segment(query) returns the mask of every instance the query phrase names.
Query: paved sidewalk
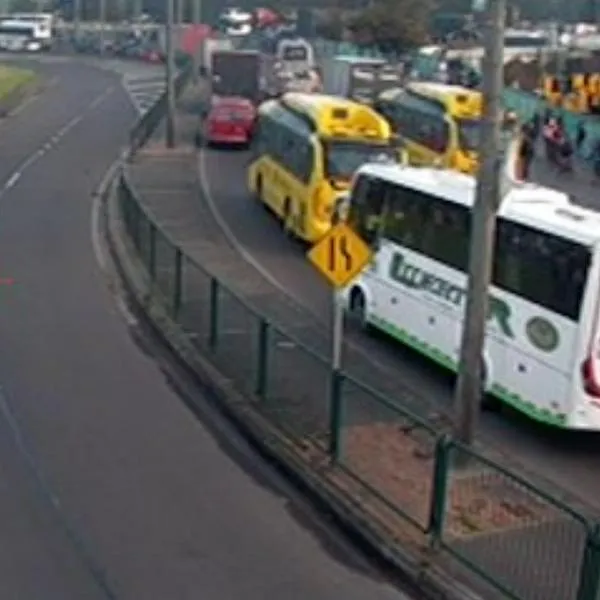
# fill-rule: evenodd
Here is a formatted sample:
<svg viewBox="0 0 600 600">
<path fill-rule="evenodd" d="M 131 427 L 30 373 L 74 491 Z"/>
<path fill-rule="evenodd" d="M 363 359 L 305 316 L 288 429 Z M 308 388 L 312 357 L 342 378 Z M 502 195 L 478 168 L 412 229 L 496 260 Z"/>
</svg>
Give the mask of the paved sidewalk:
<svg viewBox="0 0 600 600">
<path fill-rule="evenodd" d="M 539 143 L 536 153 L 536 157 L 532 165 L 531 174 L 531 179 L 536 182 L 569 194 L 575 202 L 583 206 L 600 211 L 600 196 L 597 191 L 600 180 L 594 173 L 589 163 L 577 158 L 574 163 L 574 173 L 562 173 L 545 159 L 543 147 Z"/>
</svg>

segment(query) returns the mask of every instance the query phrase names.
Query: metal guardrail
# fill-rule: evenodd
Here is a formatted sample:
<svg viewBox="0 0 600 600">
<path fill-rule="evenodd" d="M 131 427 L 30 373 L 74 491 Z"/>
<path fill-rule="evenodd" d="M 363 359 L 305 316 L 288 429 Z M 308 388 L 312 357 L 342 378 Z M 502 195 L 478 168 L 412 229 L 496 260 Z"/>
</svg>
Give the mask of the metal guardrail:
<svg viewBox="0 0 600 600">
<path fill-rule="evenodd" d="M 183 252 L 145 210 L 124 172 L 118 182 L 118 201 L 127 234 L 152 283 L 153 301 L 160 302 L 197 348 L 239 388 L 250 406 L 295 444 L 300 455 L 347 494 L 357 498 L 371 517 L 383 521 L 400 546 L 408 527 L 431 552 L 431 557 L 476 576 L 485 589 L 507 600 L 600 600 L 600 524 L 480 453 L 460 445 L 401 405 L 402 399 L 385 397 L 344 373 L 334 381 L 329 362 L 255 310 L 194 259 Z M 148 140 L 165 115 L 166 103 L 162 97 L 131 131 L 132 155 Z M 458 468 L 461 456 L 468 456 L 469 469 Z M 181 73 L 179 91 L 189 75 Z"/>
</svg>

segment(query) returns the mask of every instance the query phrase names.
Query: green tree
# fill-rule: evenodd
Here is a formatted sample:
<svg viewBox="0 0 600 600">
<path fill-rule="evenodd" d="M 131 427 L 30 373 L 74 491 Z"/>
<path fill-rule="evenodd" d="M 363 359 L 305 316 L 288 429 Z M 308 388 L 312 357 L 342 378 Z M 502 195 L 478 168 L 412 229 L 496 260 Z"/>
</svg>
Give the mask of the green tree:
<svg viewBox="0 0 600 600">
<path fill-rule="evenodd" d="M 348 27 L 360 43 L 377 45 L 383 50 L 401 52 L 427 43 L 429 22 L 434 5 L 433 0 L 376 0 L 369 8 L 349 20 Z"/>
</svg>

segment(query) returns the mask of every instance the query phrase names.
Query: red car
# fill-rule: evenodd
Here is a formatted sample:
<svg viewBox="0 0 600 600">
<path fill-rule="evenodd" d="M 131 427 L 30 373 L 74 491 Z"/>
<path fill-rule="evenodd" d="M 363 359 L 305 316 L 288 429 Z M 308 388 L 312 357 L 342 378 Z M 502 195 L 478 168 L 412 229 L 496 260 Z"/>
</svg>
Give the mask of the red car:
<svg viewBox="0 0 600 600">
<path fill-rule="evenodd" d="M 241 145 L 248 145 L 251 141 L 255 125 L 256 115 L 256 108 L 250 100 L 240 97 L 215 97 L 203 125 L 203 140 L 210 145 L 224 144 Z"/>
</svg>

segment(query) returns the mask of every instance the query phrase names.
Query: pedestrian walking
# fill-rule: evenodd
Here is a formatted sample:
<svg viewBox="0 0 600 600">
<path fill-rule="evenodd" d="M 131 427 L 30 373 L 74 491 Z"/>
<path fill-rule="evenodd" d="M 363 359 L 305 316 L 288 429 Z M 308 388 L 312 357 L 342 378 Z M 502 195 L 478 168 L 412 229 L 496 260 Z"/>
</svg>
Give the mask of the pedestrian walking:
<svg viewBox="0 0 600 600">
<path fill-rule="evenodd" d="M 575 148 L 577 153 L 581 158 L 585 158 L 583 150 L 586 139 L 586 131 L 585 126 L 583 121 L 579 121 L 577 125 L 575 140 Z"/>
<path fill-rule="evenodd" d="M 560 130 L 556 119 L 551 118 L 543 128 L 543 135 L 547 161 L 555 165 L 557 154 L 557 148 L 560 136 Z"/>
<path fill-rule="evenodd" d="M 533 136 L 533 131 L 531 125 L 525 124 L 521 130 L 521 137 L 518 156 L 518 168 L 517 178 L 522 181 L 528 181 L 531 167 L 535 154 L 535 140 Z"/>
</svg>

